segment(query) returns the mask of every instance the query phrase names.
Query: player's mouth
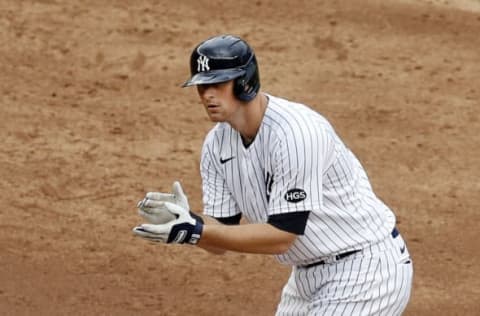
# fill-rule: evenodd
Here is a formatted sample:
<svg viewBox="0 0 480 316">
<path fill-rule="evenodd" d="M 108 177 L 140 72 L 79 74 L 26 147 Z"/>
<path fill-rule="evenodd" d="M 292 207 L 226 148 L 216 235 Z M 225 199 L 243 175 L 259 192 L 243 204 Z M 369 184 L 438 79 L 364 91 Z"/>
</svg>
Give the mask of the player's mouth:
<svg viewBox="0 0 480 316">
<path fill-rule="evenodd" d="M 210 109 L 214 109 L 219 107 L 219 105 L 215 104 L 207 104 L 207 108 Z"/>
</svg>

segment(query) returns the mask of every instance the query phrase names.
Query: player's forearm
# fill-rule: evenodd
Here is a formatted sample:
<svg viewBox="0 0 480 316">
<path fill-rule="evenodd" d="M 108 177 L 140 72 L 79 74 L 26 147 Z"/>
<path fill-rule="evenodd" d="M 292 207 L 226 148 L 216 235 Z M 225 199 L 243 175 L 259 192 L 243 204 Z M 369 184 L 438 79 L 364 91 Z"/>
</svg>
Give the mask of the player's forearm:
<svg viewBox="0 0 480 316">
<path fill-rule="evenodd" d="M 252 224 L 229 226 L 231 225 L 212 225 L 206 224 L 203 228 L 202 237 L 198 245 L 203 248 L 208 248 L 212 247 L 217 249 L 221 249 L 239 252 L 269 254 L 280 254 L 286 252 L 296 238 L 296 235 L 280 230 L 268 224 Z"/>
<path fill-rule="evenodd" d="M 204 244 L 199 243 L 197 246 L 211 253 L 219 255 L 223 254 L 227 251 L 224 249 L 223 249 L 207 245 L 203 243 Z M 201 216 L 203 220 L 206 225 L 223 225 L 215 219 L 209 216 L 203 215 L 198 215 Z"/>
</svg>

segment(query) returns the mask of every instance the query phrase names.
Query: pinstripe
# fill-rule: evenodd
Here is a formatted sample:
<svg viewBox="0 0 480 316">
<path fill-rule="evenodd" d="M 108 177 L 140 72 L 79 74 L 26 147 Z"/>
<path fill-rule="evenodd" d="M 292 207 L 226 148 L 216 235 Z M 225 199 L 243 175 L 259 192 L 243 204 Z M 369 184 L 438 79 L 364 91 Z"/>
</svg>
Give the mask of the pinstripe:
<svg viewBox="0 0 480 316">
<path fill-rule="evenodd" d="M 382 277 L 382 283 L 386 283 L 384 291 L 382 291 L 382 286 L 378 286 L 378 295 L 379 299 L 378 306 L 378 311 L 380 315 L 381 311 L 385 308 L 387 303 L 385 300 L 389 301 L 388 300 L 390 295 L 388 288 L 389 282 L 386 281 L 389 280 L 389 269 L 388 264 L 389 260 L 386 260 L 387 265 L 385 266 L 381 266 L 380 272 Z"/>
<path fill-rule="evenodd" d="M 396 300 L 397 304 L 393 306 L 395 309 L 392 315 L 396 315 L 400 314 L 401 306 L 401 302 L 400 298 L 402 294 L 402 291 L 399 291 L 398 294 L 398 299 Z M 406 281 L 405 278 L 402 277 L 401 279 L 402 281 L 400 288 L 401 289 L 403 289 L 403 282 Z M 401 274 L 401 271 L 400 272 Z"/>
<path fill-rule="evenodd" d="M 298 118 L 296 116 L 292 116 L 292 122 L 296 123 L 297 127 L 292 127 L 293 129 L 297 129 L 301 133 L 300 137 L 296 138 L 294 143 L 295 145 L 297 166 L 306 166 L 307 157 L 306 149 L 307 151 L 308 146 L 305 146 L 305 140 L 306 138 L 304 134 L 304 130 L 303 125 L 298 122 Z M 295 183 L 304 183 L 307 170 L 309 170 L 304 167 L 303 169 L 299 168 L 298 172 L 296 175 Z M 296 145 L 300 142 L 302 143 L 301 149 L 302 147 L 303 151 L 303 154 L 301 155 L 303 158 L 303 162 L 304 163 L 300 164 L 299 150 Z M 309 160 L 313 162 L 313 157 L 310 157 L 310 155 L 307 156 L 311 159 Z M 300 179 L 298 178 L 301 177 Z"/>
<path fill-rule="evenodd" d="M 359 293 L 362 293 L 364 288 L 368 286 L 366 280 L 367 282 L 367 278 L 368 274 L 366 273 L 363 281 L 356 283 L 361 285 L 360 286 Z M 368 265 L 367 272 L 370 272 L 370 270 L 372 262 L 372 258 L 368 258 Z M 352 315 L 356 315 L 355 311 L 358 304 L 358 300 L 356 303 L 355 301 L 352 311 Z M 363 297 L 363 301 L 367 298 Z M 359 312 L 358 314 L 360 314 Z"/>
<path fill-rule="evenodd" d="M 213 190 L 213 195 L 214 195 L 213 197 L 214 201 L 217 201 L 217 191 L 212 189 L 211 194 Z M 214 176 L 215 178 L 214 177 L 215 184 L 218 180 L 219 175 L 216 172 Z M 215 145 L 215 142 L 212 142 L 212 148 L 208 150 L 213 150 Z M 209 158 L 214 157 L 212 153 L 210 151 L 210 155 Z M 213 167 L 212 165 L 211 167 Z"/>
<path fill-rule="evenodd" d="M 341 286 L 342 278 L 339 278 L 340 280 L 338 287 L 335 287 L 332 295 L 330 296 L 335 297 L 341 297 L 339 298 L 343 297 L 339 295 L 336 293 L 338 292 Z M 333 309 L 331 313 L 333 315 L 337 314 L 336 313 L 336 311 L 339 306 L 339 304 L 336 304 Z M 344 273 L 349 270 L 346 270 L 345 267 L 345 262 L 342 262 L 343 266 L 341 270 L 340 268 L 340 271 L 345 271 L 342 273 Z M 335 267 L 335 275 L 338 275 L 338 270 L 337 268 L 339 264 L 336 264 Z M 348 280 L 344 281 L 347 282 Z"/>
<path fill-rule="evenodd" d="M 348 271 L 348 276 L 345 281 L 345 283 L 346 283 L 351 279 L 353 271 L 353 261 L 352 261 L 348 263 L 350 263 L 350 267 L 351 268 L 347 269 L 344 264 L 343 271 Z M 344 285 L 346 286 L 344 286 L 341 294 L 340 297 L 345 297 L 345 291 L 347 288 L 348 287 L 347 284 Z M 346 304 L 345 304 L 342 313 L 341 311 L 342 316 L 346 307 Z"/>
<path fill-rule="evenodd" d="M 292 252 L 297 253 L 297 252 L 301 254 L 300 255 L 304 257 L 311 256 L 314 254 L 311 249 L 312 249 L 312 247 L 308 247 L 304 242 L 302 242 L 294 245 L 294 249 L 293 247 Z M 299 257 L 301 256 L 296 256 Z"/>
<path fill-rule="evenodd" d="M 410 288 L 409 284 L 410 274 L 403 271 L 406 268 L 411 268 L 411 266 L 405 267 L 404 265 L 401 270 L 402 278 L 401 277 L 402 282 L 400 296 L 400 297 L 402 297 L 397 300 L 398 304 L 394 313 L 394 315 L 400 315 L 400 314 L 407 302 L 409 297 Z"/>
<path fill-rule="evenodd" d="M 282 127 L 282 124 L 281 124 L 271 117 L 266 113 L 265 115 L 265 119 L 266 119 L 275 124 L 276 124 L 276 128 L 271 131 L 277 133 L 276 137 L 279 139 L 285 139 L 289 138 L 285 131 Z M 285 144 L 286 148 L 282 150 L 282 148 L 279 148 L 279 150 L 276 154 L 278 160 L 278 156 L 281 152 L 290 153 L 288 142 Z M 290 165 L 288 165 L 289 174 L 291 174 L 291 170 L 292 170 Z M 282 168 L 282 173 L 285 173 L 285 170 L 283 169 L 283 165 L 279 164 Z M 279 146 L 283 146 L 281 142 Z M 277 135 L 280 134 L 280 131 L 282 135 Z"/>
<path fill-rule="evenodd" d="M 230 150 L 230 154 L 233 155 L 235 154 L 238 155 L 238 152 L 235 147 L 236 140 L 234 136 L 234 131 L 232 130 L 228 131 L 227 129 L 228 133 L 228 137 L 224 144 Z M 236 203 L 239 203 L 238 197 L 240 196 L 235 193 L 239 190 L 239 189 L 237 181 L 229 181 L 228 177 L 225 175 L 224 177 L 227 181 L 226 185 L 230 188 L 230 194 L 234 193 L 233 194 Z M 229 170 L 232 175 L 234 175 L 235 171 L 240 169 L 238 168 L 233 167 L 237 164 L 238 166 L 238 160 L 235 159 L 231 161 L 232 163 L 227 165 L 225 169 L 225 173 Z"/>
<path fill-rule="evenodd" d="M 313 131 L 312 133 L 310 124 L 303 124 L 307 127 L 309 138 L 308 136 L 310 146 L 309 147 L 312 151 L 311 155 L 312 157 L 313 158 L 309 159 L 310 164 L 306 170 L 308 170 L 312 171 L 315 169 L 314 166 L 314 161 L 319 161 L 319 158 L 317 153 L 315 153 L 313 149 L 315 148 L 313 144 Z M 309 186 L 313 188 L 313 178 L 311 175 L 309 178 L 308 176 L 309 182 Z M 316 179 L 322 180 L 322 177 L 317 176 Z M 319 188 L 323 184 L 318 183 Z M 305 165 L 307 165 L 307 161 L 306 160 Z M 308 155 L 305 155 L 305 160 L 307 156 Z"/>
<path fill-rule="evenodd" d="M 257 196 L 258 193 L 254 190 L 250 193 L 253 195 L 253 198 L 249 199 L 250 203 L 248 203 L 249 204 L 253 204 L 252 207 L 254 207 L 256 209 L 263 209 L 263 202 L 261 206 L 257 204 L 259 204 L 257 201 L 259 200 Z M 244 187 L 247 188 L 250 186 L 255 186 L 252 182 L 252 178 L 248 177 L 247 177 L 245 181 L 249 183 Z M 262 221 L 262 218 L 265 216 L 261 216 L 264 214 L 261 214 L 255 213 L 257 217 L 257 221 Z M 250 194 L 245 194 L 245 198 L 246 197 Z M 246 204 L 247 206 L 247 202 L 244 202 L 245 206 Z"/>
<path fill-rule="evenodd" d="M 391 300 L 394 296 L 389 293 L 393 293 L 395 291 L 395 287 L 397 279 L 397 274 L 393 271 L 396 271 L 395 265 L 391 264 L 394 260 L 394 258 L 391 258 L 390 254 L 387 254 L 391 259 L 386 262 L 387 271 L 387 275 L 386 279 L 389 280 L 393 280 L 388 282 L 386 286 L 386 290 L 390 295 L 387 296 L 385 306 L 380 310 L 386 309 L 390 304 Z"/>
<path fill-rule="evenodd" d="M 330 248 L 330 245 L 332 245 L 336 247 L 336 248 L 340 248 L 341 247 L 337 245 L 335 240 L 332 239 L 332 236 L 327 234 L 324 238 L 328 240 L 328 242 L 323 243 L 324 247 L 331 253 L 333 253 L 335 252 L 334 248 Z M 317 226 L 320 221 L 320 223 L 324 222 L 324 220 L 314 213 L 309 216 L 315 217 L 319 217 L 318 221 L 314 222 L 311 223 L 312 226 L 317 227 L 317 231 L 321 229 L 321 226 Z M 320 240 L 321 239 L 317 237 L 319 236 L 312 236 L 318 240 Z M 319 245 L 320 244 L 316 244 L 317 248 Z"/>
<path fill-rule="evenodd" d="M 289 126 L 291 128 L 290 122 L 292 117 L 289 117 L 289 119 L 286 118 L 280 113 L 273 108 L 271 112 L 277 115 L 277 117 L 278 117 L 282 119 L 285 125 Z M 293 142 L 295 150 L 295 155 L 293 155 L 296 159 L 296 165 L 299 165 L 298 150 L 296 146 L 298 142 Z M 288 135 L 288 134 L 284 129 L 282 124 L 279 124 L 280 128 L 283 132 L 283 134 Z M 286 138 L 287 150 L 286 152 L 290 153 L 289 149 L 288 151 L 288 147 L 289 141 L 288 143 L 288 138 Z M 289 169 L 291 173 L 292 170 L 291 165 L 289 165 Z M 301 126 L 297 126 L 297 127 L 301 132 Z M 296 139 L 297 141 L 301 141 L 303 139 Z M 272 104 L 275 104 L 275 101 L 272 101 Z"/>
<path fill-rule="evenodd" d="M 372 301 L 373 296 L 373 292 L 371 291 L 367 291 L 365 294 L 366 296 L 363 304 L 359 314 L 362 315 L 365 308 L 368 304 L 369 303 L 371 304 L 373 300 Z M 379 262 L 377 262 L 374 269 L 371 272 L 372 275 L 376 274 L 378 270 L 379 266 Z M 374 277 L 371 281 L 371 282 L 366 283 L 368 284 L 367 288 L 371 288 L 374 286 L 372 286 L 375 280 Z M 372 261 L 373 261 L 373 259 L 369 259 Z"/>
<path fill-rule="evenodd" d="M 351 239 L 345 243 L 352 244 L 358 243 L 352 239 L 342 225 L 336 221 L 332 220 L 331 222 L 343 233 L 343 235 L 347 237 L 347 238 L 344 237 L 342 238 L 337 234 L 338 239 L 344 240 L 347 239 Z M 342 217 L 339 217 L 339 221 L 340 219 L 344 225 L 348 227 L 349 225 L 354 231 L 352 224 L 347 221 L 348 220 Z M 343 211 L 348 207 L 345 205 L 340 206 L 342 207 L 337 207 L 337 209 L 341 212 L 345 212 L 347 211 Z M 327 197 L 325 197 L 325 200 L 328 200 L 329 202 L 333 202 Z M 330 216 L 326 216 L 329 217 L 330 219 Z M 328 179 L 328 174 L 327 177 Z"/>
<path fill-rule="evenodd" d="M 210 170 L 214 169 L 214 167 L 210 158 L 212 155 L 210 152 L 210 148 L 207 147 L 206 150 L 207 150 L 209 154 L 207 157 L 206 155 L 202 156 L 202 160 L 206 161 L 207 163 L 207 169 L 205 170 Z M 206 195 L 207 193 L 207 199 L 212 193 L 213 195 L 213 199 L 214 203 L 217 199 L 217 197 L 216 195 L 217 191 L 215 190 L 210 190 L 212 189 L 208 186 L 206 186 L 206 191 L 207 189 Z M 214 181 L 216 184 L 217 178 L 219 175 L 215 173 L 214 176 Z"/>
<path fill-rule="evenodd" d="M 304 273 L 299 273 L 297 277 L 296 279 L 295 277 L 296 282 L 296 286 L 299 290 L 300 294 L 301 297 L 305 299 L 307 297 L 305 297 L 308 292 L 304 284 L 306 283 L 302 280 Z"/>
<path fill-rule="evenodd" d="M 217 139 L 219 150 L 220 153 L 222 150 L 222 146 L 225 132 L 223 131 L 221 134 L 221 140 L 218 136 Z M 224 200 L 225 198 L 224 193 L 225 195 L 225 191 L 224 188 L 221 192 L 221 200 Z M 222 209 L 220 209 L 220 212 L 222 212 Z M 222 215 L 224 215 L 223 213 Z"/>
<path fill-rule="evenodd" d="M 378 305 L 377 303 L 376 300 L 371 300 L 370 303 L 370 308 L 368 314 L 371 315 L 373 314 L 372 311 L 373 308 L 380 304 L 382 299 L 382 295 L 381 286 L 378 286 L 378 293 L 376 293 L 376 296 L 374 291 L 372 291 L 372 298 L 378 297 L 379 299 Z M 383 267 L 379 262 L 378 268 L 378 272 L 381 283 L 385 283 L 383 281 L 383 271 L 384 271 Z M 378 310 L 380 310 L 380 306 L 378 306 Z M 377 309 L 373 310 L 376 311 L 376 310 Z"/>
<path fill-rule="evenodd" d="M 349 296 L 353 296 L 354 292 L 355 294 L 355 289 L 358 287 L 362 288 L 363 284 L 364 283 L 359 282 L 359 278 L 361 274 L 362 273 L 357 273 L 357 277 L 355 281 L 353 282 L 353 286 L 350 286 L 351 290 Z M 356 303 L 352 304 L 350 304 L 351 308 L 351 310 L 350 314 L 345 314 L 348 315 L 353 315 L 353 310 L 355 309 Z M 358 265 L 359 269 L 363 266 L 363 261 L 365 260 L 364 258 L 360 258 Z M 348 310 L 347 309 L 347 304 L 345 304 L 344 311 Z"/>
</svg>

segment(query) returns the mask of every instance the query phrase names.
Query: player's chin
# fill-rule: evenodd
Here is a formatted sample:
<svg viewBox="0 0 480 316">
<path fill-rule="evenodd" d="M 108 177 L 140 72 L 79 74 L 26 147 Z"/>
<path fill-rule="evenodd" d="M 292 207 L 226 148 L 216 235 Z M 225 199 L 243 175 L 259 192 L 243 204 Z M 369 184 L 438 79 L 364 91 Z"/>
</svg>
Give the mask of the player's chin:
<svg viewBox="0 0 480 316">
<path fill-rule="evenodd" d="M 211 121 L 214 122 L 224 122 L 225 120 L 224 116 L 219 113 L 216 113 L 208 112 L 208 115 Z"/>
</svg>

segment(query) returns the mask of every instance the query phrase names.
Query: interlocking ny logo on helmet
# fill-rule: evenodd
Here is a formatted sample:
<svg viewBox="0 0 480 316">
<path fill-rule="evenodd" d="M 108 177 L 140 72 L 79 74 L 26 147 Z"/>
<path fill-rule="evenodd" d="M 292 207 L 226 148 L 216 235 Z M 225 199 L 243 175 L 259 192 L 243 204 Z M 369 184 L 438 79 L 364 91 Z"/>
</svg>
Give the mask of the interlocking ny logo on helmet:
<svg viewBox="0 0 480 316">
<path fill-rule="evenodd" d="M 245 41 L 238 37 L 230 35 L 222 35 L 210 38 L 196 46 L 191 55 L 190 62 L 190 69 L 192 77 L 182 85 L 185 87 L 195 85 L 219 83 L 234 80 L 234 93 L 237 98 L 243 101 L 249 101 L 253 99 L 259 91 L 260 85 L 258 66 L 254 52 L 251 48 Z"/>
<path fill-rule="evenodd" d="M 199 56 L 197 60 L 198 65 L 197 68 L 197 72 L 209 71 L 210 69 L 209 64 L 208 66 L 209 58 L 206 56 Z"/>
</svg>

